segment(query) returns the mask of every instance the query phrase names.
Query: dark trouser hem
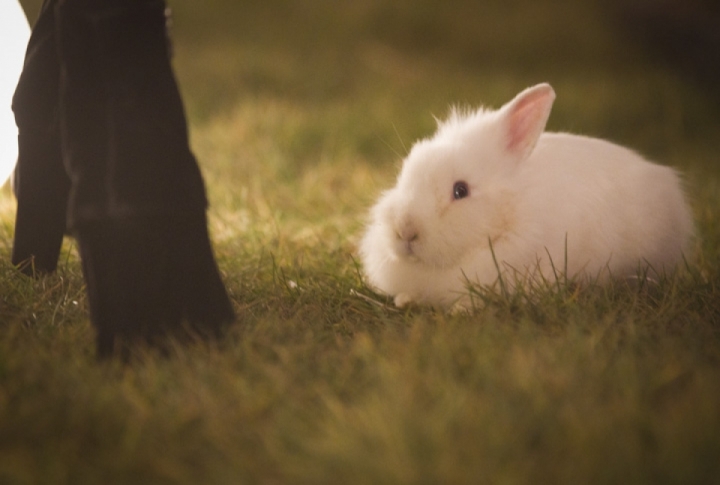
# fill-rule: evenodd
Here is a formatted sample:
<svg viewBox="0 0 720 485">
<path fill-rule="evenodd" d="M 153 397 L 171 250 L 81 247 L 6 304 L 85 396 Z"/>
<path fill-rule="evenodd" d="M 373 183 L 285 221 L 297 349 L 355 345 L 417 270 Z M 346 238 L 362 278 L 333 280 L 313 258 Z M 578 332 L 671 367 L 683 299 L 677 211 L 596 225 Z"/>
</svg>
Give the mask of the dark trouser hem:
<svg viewBox="0 0 720 485">
<path fill-rule="evenodd" d="M 18 203 L 16 215 L 12 257 L 12 263 L 27 275 L 34 276 L 54 272 L 56 268 L 59 254 L 66 229 L 66 214 L 70 182 L 63 168 L 60 151 L 57 130 L 46 132 L 37 132 L 22 130 L 19 137 L 19 159 L 13 177 L 13 186 Z"/>
<path fill-rule="evenodd" d="M 127 358 L 130 349 L 140 343 L 163 349 L 169 338 L 184 340 L 197 338 L 214 339 L 221 335 L 225 327 L 234 320 L 234 313 L 213 256 L 207 233 L 205 213 L 160 217 L 111 220 L 83 225 L 74 232 L 78 242 L 89 299 L 91 320 L 97 332 L 97 349 L 100 359 L 118 355 Z"/>
</svg>

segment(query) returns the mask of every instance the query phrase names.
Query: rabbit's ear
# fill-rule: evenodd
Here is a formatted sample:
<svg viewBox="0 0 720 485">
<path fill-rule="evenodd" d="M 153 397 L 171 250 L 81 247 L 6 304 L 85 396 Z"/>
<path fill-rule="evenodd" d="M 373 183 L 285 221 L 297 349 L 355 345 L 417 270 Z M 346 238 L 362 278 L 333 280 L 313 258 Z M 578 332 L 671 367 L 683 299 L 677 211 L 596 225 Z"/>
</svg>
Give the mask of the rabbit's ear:
<svg viewBox="0 0 720 485">
<path fill-rule="evenodd" d="M 500 109 L 502 128 L 505 138 L 505 149 L 522 160 L 528 157 L 534 148 L 537 141 L 544 130 L 551 111 L 555 96 L 553 88 L 548 84 L 540 84 L 523 91 L 512 100 Z"/>
</svg>

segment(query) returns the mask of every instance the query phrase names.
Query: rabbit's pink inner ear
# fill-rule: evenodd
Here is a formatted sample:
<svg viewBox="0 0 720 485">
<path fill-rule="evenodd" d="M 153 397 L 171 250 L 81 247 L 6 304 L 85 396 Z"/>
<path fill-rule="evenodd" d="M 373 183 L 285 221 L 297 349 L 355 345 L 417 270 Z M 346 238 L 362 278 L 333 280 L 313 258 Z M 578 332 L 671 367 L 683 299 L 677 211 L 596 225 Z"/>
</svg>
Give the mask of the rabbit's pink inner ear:
<svg viewBox="0 0 720 485">
<path fill-rule="evenodd" d="M 506 148 L 511 152 L 526 156 L 532 151 L 539 137 L 544 130 L 555 98 L 555 93 L 549 85 L 545 84 L 527 90 L 522 93 L 510 104 L 507 119 L 507 143 Z"/>
</svg>

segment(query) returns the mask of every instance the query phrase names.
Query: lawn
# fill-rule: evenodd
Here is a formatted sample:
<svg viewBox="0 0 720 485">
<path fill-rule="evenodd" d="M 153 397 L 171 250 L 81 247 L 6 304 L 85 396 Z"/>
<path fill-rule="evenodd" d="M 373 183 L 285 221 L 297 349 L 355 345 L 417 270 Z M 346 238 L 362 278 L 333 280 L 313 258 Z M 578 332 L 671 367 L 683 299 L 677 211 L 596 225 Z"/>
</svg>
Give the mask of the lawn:
<svg viewBox="0 0 720 485">
<path fill-rule="evenodd" d="M 210 194 L 210 228 L 219 264 L 238 315 L 238 322 L 218 345 L 174 346 L 168 359 L 141 349 L 130 364 L 96 362 L 79 260 L 71 239 L 66 239 L 58 274 L 35 281 L 22 276 L 9 264 L 15 207 L 9 186 L 0 191 L 0 484 L 214 484 L 579 483 L 720 484 L 720 96 L 688 72 L 666 62 L 619 21 L 618 11 L 606 2 L 559 0 L 528 1 L 332 0 L 173 0 L 174 65 L 185 100 L 193 144 Z M 575 289 L 561 285 L 516 298 L 482 292 L 485 305 L 472 314 L 451 315 L 418 306 L 400 310 L 364 285 L 355 248 L 369 207 L 382 190 L 391 187 L 402 159 L 414 141 L 430 134 L 451 105 L 499 106 L 528 85 L 549 81 L 559 95 L 548 128 L 609 138 L 683 171 L 698 231 L 685 272 L 655 285 Z M 39 2 L 27 2 L 28 11 L 37 12 Z"/>
</svg>

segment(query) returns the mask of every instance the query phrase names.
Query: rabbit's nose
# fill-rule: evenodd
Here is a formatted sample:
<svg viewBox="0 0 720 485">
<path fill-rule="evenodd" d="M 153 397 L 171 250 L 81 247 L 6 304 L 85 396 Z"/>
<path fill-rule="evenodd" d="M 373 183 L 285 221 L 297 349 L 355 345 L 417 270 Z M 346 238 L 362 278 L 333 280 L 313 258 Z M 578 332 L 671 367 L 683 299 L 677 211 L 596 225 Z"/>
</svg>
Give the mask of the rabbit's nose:
<svg viewBox="0 0 720 485">
<path fill-rule="evenodd" d="M 398 238 L 406 242 L 414 242 L 418 240 L 419 234 L 416 228 L 409 224 L 405 224 L 400 227 L 397 231 Z"/>
</svg>

